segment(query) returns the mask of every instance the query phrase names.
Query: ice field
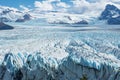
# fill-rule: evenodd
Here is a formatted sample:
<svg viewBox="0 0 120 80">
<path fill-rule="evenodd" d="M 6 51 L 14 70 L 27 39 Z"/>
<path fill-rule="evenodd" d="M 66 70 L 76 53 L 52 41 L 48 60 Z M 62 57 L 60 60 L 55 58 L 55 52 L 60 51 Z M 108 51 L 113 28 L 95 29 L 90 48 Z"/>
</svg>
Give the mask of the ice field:
<svg viewBox="0 0 120 80">
<path fill-rule="evenodd" d="M 26 24 L 27 25 L 20 23 L 13 24 L 15 23 L 7 23 L 15 27 L 15 29 L 11 30 L 1 30 L 0 33 L 0 64 L 0 80 L 79 80 L 83 79 L 92 80 L 119 80 L 120 78 L 120 30 L 119 26 L 111 26 L 107 25 L 97 26 L 96 25 L 92 26 L 81 26 L 77 25 L 77 27 L 73 25 L 69 27 L 68 25 L 62 26 L 64 25 L 50 26 L 46 25 L 46 26 L 39 25 L 35 26 L 35 25 L 31 23 L 30 25 Z"/>
</svg>

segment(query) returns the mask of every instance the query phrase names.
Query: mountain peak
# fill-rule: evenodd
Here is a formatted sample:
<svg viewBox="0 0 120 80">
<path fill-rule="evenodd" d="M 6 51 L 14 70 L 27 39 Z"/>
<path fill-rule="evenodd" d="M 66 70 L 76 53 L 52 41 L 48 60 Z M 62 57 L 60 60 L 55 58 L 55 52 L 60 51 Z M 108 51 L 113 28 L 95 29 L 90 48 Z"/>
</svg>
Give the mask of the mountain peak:
<svg viewBox="0 0 120 80">
<path fill-rule="evenodd" d="M 100 17 L 98 18 L 101 20 L 106 20 L 114 17 L 118 17 L 120 14 L 120 9 L 118 9 L 115 5 L 109 4 L 107 4 L 106 7 L 103 12 L 102 12 Z"/>
<path fill-rule="evenodd" d="M 106 7 L 107 10 L 112 10 L 119 9 L 117 7 L 111 4 L 107 4 Z"/>
</svg>

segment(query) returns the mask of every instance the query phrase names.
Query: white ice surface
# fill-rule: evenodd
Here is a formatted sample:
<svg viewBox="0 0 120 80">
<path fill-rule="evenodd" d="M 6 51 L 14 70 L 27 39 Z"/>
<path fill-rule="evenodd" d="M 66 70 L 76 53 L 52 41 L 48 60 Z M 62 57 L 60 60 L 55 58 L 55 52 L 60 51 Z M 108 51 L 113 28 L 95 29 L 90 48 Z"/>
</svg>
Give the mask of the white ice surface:
<svg viewBox="0 0 120 80">
<path fill-rule="evenodd" d="M 119 80 L 120 78 L 120 68 L 120 46 L 119 48 L 120 42 L 120 33 L 118 29 L 118 27 L 112 30 L 111 26 L 109 31 L 106 27 L 104 31 L 102 26 L 102 28 L 98 27 L 59 27 L 45 26 L 47 27 L 41 26 L 21 26 L 17 24 L 16 24 L 14 29 L 12 30 L 0 31 L 0 59 L 1 65 L 0 70 L 1 76 L 0 74 L 0 79 L 5 80 L 11 80 L 14 78 L 22 78 L 22 80 L 28 80 L 26 79 L 35 80 L 48 80 L 52 79 L 59 80 L 78 80 L 84 76 L 85 76 L 90 80 Z M 5 70 L 4 71 L 4 66 L 6 66 Z M 7 79 L 6 76 L 10 76 Z M 14 73 L 17 72 L 18 70 L 18 73 Z"/>
</svg>

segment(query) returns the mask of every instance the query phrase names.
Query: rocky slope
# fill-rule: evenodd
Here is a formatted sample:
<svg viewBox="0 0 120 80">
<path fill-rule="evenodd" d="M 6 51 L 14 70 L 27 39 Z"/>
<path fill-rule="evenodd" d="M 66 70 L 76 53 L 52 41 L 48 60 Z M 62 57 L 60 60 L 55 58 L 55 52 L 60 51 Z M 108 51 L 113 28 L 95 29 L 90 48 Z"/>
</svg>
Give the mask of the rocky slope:
<svg viewBox="0 0 120 80">
<path fill-rule="evenodd" d="M 108 4 L 107 6 L 106 4 L 106 7 L 104 11 L 102 12 L 100 17 L 98 18 L 101 20 L 107 20 L 107 23 L 110 24 L 120 24 L 120 8 L 119 10 L 116 6 Z"/>
<path fill-rule="evenodd" d="M 118 17 L 109 19 L 107 22 L 109 23 L 107 24 L 114 24 L 119 25 L 120 23 L 120 16 Z"/>
<path fill-rule="evenodd" d="M 109 19 L 120 16 L 120 8 L 119 10 L 116 6 L 109 4 L 107 4 L 104 11 L 102 12 L 100 18 L 98 19 L 103 20 Z"/>
<path fill-rule="evenodd" d="M 33 17 L 29 14 L 25 14 L 23 17 L 23 19 L 18 19 L 14 22 L 23 22 L 31 20 L 31 17 Z"/>
<path fill-rule="evenodd" d="M 0 23 L 0 30 L 8 30 L 13 29 L 15 28 L 11 26 L 3 23 L 1 21 Z"/>
</svg>

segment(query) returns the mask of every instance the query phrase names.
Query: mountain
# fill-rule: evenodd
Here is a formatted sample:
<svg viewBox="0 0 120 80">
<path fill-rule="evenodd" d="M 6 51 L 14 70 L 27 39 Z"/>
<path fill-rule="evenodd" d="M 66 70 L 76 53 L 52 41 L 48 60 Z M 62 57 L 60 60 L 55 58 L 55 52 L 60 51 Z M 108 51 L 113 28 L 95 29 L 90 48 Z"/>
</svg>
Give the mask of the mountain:
<svg viewBox="0 0 120 80">
<path fill-rule="evenodd" d="M 19 18 L 22 17 L 22 16 L 24 13 L 15 8 L 8 7 L 0 6 L 0 20 L 1 22 L 5 22 L 14 21 Z"/>
<path fill-rule="evenodd" d="M 119 15 L 120 17 L 120 9 L 113 5 L 109 4 L 107 4 L 104 10 L 101 14 L 98 20 L 96 16 L 93 17 L 89 15 L 79 14 L 73 14 L 61 12 L 43 12 L 45 13 L 36 12 L 33 10 L 32 12 L 32 10 L 28 12 L 24 12 L 19 10 L 15 8 L 0 6 L 0 22 L 23 22 L 28 21 L 34 19 L 44 19 L 46 23 L 53 24 L 98 24 L 102 19 L 103 21 L 106 20 L 107 22 L 107 24 L 120 24 L 118 18 L 120 18 Z M 102 22 L 101 24 L 103 24 Z"/>
<path fill-rule="evenodd" d="M 114 24 L 115 25 L 120 24 L 120 8 L 119 10 L 116 6 L 109 4 L 107 4 L 105 9 L 101 14 L 99 18 L 99 20 L 106 20 L 108 25 L 109 23 L 110 25 Z"/>
<path fill-rule="evenodd" d="M 30 18 L 33 17 L 29 14 L 25 14 L 23 17 L 23 18 L 18 19 L 14 22 L 24 22 L 32 19 Z"/>
<path fill-rule="evenodd" d="M 90 18 L 88 17 L 82 16 L 84 15 L 77 14 L 63 13 L 55 13 L 51 12 L 50 14 L 45 14 L 46 23 L 47 22 L 51 24 L 88 24 L 90 20 Z M 49 16 L 49 17 L 48 18 L 48 16 Z"/>
<path fill-rule="evenodd" d="M 85 20 L 82 20 L 80 21 L 73 24 L 87 24 L 89 23 Z"/>
<path fill-rule="evenodd" d="M 113 18 L 108 19 L 107 23 L 113 25 L 111 24 L 116 24 L 116 25 L 120 24 L 120 15 L 119 17 Z"/>
<path fill-rule="evenodd" d="M 32 16 L 28 13 L 26 13 L 15 8 L 8 7 L 0 6 L 0 22 L 16 22 L 14 21 L 19 22 L 24 22 L 28 20 L 31 20 L 32 18 Z"/>
<path fill-rule="evenodd" d="M 11 22 L 11 20 L 5 17 L 0 17 L 0 22 Z"/>
<path fill-rule="evenodd" d="M 37 12 L 33 10 L 32 10 L 28 12 L 21 11 L 15 8 L 8 7 L 2 6 L 0 6 L 0 21 L 3 22 L 24 22 L 35 18 L 36 19 L 45 19 L 46 21 L 46 23 L 59 24 L 88 24 L 88 16 L 87 18 L 84 16 L 79 15 L 81 14 L 73 14 L 61 12 L 51 12 L 53 11 L 49 12 L 51 11 L 47 12 Z M 85 21 L 82 21 L 83 20 Z"/>
<path fill-rule="evenodd" d="M 22 17 L 26 20 L 30 20 L 32 16 L 30 14 L 26 14 Z"/>
<path fill-rule="evenodd" d="M 15 28 L 11 26 L 3 23 L 1 21 L 0 23 L 0 30 L 6 30 L 13 29 Z"/>
<path fill-rule="evenodd" d="M 99 18 L 101 20 L 105 20 L 109 19 L 120 16 L 120 8 L 119 10 L 116 6 L 109 4 L 107 4 L 105 9 L 101 14 Z"/>
</svg>

